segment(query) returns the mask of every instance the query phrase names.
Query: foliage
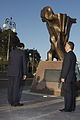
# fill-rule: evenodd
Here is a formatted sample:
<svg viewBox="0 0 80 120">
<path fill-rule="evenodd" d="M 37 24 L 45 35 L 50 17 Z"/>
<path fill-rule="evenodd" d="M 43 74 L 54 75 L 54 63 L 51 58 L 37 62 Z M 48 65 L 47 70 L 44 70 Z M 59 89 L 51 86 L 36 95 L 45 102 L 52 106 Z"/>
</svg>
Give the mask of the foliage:
<svg viewBox="0 0 80 120">
<path fill-rule="evenodd" d="M 40 61 L 41 57 L 38 51 L 34 49 L 29 49 L 25 50 L 26 61 L 29 61 L 27 63 L 28 73 L 32 73 L 32 74 L 36 72 L 37 67 Z"/>
<path fill-rule="evenodd" d="M 20 41 L 17 35 L 17 33 L 14 33 L 12 30 L 8 29 L 9 30 L 0 31 L 0 60 L 5 61 L 6 59 L 7 52 L 8 46 L 9 34 L 10 36 L 10 41 L 9 48 L 9 52 L 10 52 L 12 48 L 13 50 Z"/>
</svg>

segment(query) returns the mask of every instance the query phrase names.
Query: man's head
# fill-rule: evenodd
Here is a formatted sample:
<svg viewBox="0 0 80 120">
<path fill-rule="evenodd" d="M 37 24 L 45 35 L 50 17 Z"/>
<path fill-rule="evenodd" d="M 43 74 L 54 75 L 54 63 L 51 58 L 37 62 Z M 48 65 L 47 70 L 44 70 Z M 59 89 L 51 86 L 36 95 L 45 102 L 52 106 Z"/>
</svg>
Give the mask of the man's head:
<svg viewBox="0 0 80 120">
<path fill-rule="evenodd" d="M 20 43 L 16 46 L 20 49 L 23 50 L 25 46 L 23 43 Z"/>
<path fill-rule="evenodd" d="M 70 41 L 66 43 L 65 47 L 65 51 L 68 52 L 74 49 L 74 43 Z"/>
</svg>

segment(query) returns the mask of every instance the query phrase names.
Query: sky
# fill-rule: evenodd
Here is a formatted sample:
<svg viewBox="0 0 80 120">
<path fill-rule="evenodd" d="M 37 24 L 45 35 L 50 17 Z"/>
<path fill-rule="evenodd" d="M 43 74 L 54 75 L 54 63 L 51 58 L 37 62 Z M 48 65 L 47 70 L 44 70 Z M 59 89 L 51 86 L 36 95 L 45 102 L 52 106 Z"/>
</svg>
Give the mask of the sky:
<svg viewBox="0 0 80 120">
<path fill-rule="evenodd" d="M 50 6 L 54 12 L 56 14 L 61 13 L 65 14 L 65 13 L 69 16 L 77 19 L 77 23 L 72 25 L 70 33 L 69 41 L 73 41 L 75 45 L 75 47 L 74 51 L 77 57 L 77 60 L 80 61 L 80 0 L 0 0 L 0 25 L 1 29 L 4 23 L 5 23 L 5 19 L 8 18 L 12 17 L 14 22 L 16 23 L 16 26 L 17 34 L 21 42 L 23 42 L 25 44 L 25 48 L 32 49 L 37 49 L 41 56 L 42 61 L 43 60 L 46 60 L 47 56 L 47 52 L 49 51 L 50 47 L 49 34 L 46 27 L 46 24 L 42 22 L 40 15 L 41 10 L 43 7 Z"/>
</svg>

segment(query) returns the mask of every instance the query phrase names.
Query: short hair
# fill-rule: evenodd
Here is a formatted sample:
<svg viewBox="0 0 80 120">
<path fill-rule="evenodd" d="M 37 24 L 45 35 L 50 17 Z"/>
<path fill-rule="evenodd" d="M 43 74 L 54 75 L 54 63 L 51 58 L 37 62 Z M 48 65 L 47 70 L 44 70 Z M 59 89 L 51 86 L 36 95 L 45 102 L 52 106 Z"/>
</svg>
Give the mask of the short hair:
<svg viewBox="0 0 80 120">
<path fill-rule="evenodd" d="M 73 51 L 74 49 L 74 43 L 70 41 L 68 43 L 70 46 Z"/>
<path fill-rule="evenodd" d="M 16 46 L 19 47 L 21 48 L 22 46 L 24 48 L 25 47 L 24 43 L 20 43 Z"/>
</svg>

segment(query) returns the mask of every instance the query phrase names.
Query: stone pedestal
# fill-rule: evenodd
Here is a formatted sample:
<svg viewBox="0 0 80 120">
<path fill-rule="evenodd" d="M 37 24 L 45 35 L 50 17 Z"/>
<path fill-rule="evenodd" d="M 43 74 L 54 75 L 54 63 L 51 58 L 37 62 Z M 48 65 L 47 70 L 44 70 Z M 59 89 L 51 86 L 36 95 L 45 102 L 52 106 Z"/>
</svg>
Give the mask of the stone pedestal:
<svg viewBox="0 0 80 120">
<path fill-rule="evenodd" d="M 47 94 L 51 94 L 57 96 L 61 96 L 61 88 L 58 88 L 59 81 L 61 69 L 62 67 L 62 61 L 41 61 L 38 66 L 37 70 L 36 75 L 33 81 L 31 91 L 33 92 L 37 92 Z"/>
</svg>

